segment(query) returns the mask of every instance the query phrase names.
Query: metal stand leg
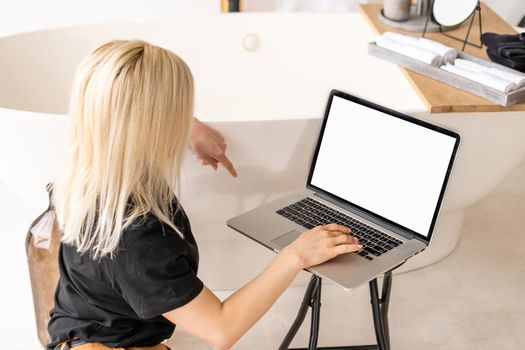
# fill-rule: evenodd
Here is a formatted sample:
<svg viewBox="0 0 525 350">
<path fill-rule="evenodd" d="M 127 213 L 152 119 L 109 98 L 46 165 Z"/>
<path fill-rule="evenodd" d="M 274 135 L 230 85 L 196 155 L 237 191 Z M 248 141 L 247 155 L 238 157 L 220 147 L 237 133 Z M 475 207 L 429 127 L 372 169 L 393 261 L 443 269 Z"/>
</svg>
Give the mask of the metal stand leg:
<svg viewBox="0 0 525 350">
<path fill-rule="evenodd" d="M 308 285 L 297 315 L 281 344 L 278 350 L 287 350 L 291 342 L 294 338 L 297 332 L 304 321 L 309 307 L 312 303 L 312 298 L 314 294 L 318 281 L 317 282 L 318 276 L 312 275 Z"/>
<path fill-rule="evenodd" d="M 390 350 L 390 342 L 388 320 L 389 301 L 391 292 L 392 282 L 392 270 L 384 274 L 381 298 L 379 296 L 377 279 L 372 280 L 369 284 L 372 308 L 377 345 L 338 346 L 336 347 L 318 347 L 318 339 L 320 319 L 321 295 L 321 289 L 322 279 L 313 274 L 308 285 L 302 302 L 295 320 L 280 345 L 278 350 L 377 350 Z M 289 349 L 289 345 L 294 338 L 305 318 L 309 307 L 312 307 L 311 320 L 310 335 L 308 348 L 299 348 Z"/>
<path fill-rule="evenodd" d="M 423 39 L 424 38 L 427 31 L 428 25 L 429 22 L 432 15 L 433 8 L 434 2 L 436 0 L 432 0 L 430 4 L 430 5 L 427 16 L 424 27 L 422 34 Z"/>
<path fill-rule="evenodd" d="M 312 310 L 311 319 L 311 324 L 309 344 L 308 349 L 311 350 L 317 350 L 320 319 L 321 295 L 321 291 L 322 279 L 316 276 L 316 287 L 314 291 L 314 295 L 312 299 L 313 299 L 310 305 Z"/>
<path fill-rule="evenodd" d="M 391 272 L 387 272 L 384 277 L 383 286 L 382 297 L 379 299 L 378 290 L 377 279 L 372 280 L 369 284 L 375 332 L 379 350 L 390 350 L 390 344 L 388 320 L 388 311 L 392 276 Z"/>
<path fill-rule="evenodd" d="M 392 283 L 392 272 L 390 271 L 384 275 L 381 300 L 381 314 L 383 322 L 383 331 L 387 347 L 390 350 L 389 322 L 388 317 L 389 305 Z"/>
</svg>

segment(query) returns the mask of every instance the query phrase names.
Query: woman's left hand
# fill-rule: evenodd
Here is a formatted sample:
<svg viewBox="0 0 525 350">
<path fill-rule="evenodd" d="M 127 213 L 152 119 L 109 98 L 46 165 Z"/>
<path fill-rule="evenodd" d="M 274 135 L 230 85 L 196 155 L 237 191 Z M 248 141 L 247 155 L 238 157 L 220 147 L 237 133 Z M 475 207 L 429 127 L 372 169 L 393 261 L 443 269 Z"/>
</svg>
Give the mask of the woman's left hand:
<svg viewBox="0 0 525 350">
<path fill-rule="evenodd" d="M 199 161 L 204 165 L 211 165 L 216 171 L 220 162 L 229 172 L 233 177 L 237 177 L 236 169 L 226 155 L 226 149 L 227 147 L 223 136 L 216 130 L 199 121 L 197 118 L 193 118 L 189 143 L 191 149 Z"/>
</svg>

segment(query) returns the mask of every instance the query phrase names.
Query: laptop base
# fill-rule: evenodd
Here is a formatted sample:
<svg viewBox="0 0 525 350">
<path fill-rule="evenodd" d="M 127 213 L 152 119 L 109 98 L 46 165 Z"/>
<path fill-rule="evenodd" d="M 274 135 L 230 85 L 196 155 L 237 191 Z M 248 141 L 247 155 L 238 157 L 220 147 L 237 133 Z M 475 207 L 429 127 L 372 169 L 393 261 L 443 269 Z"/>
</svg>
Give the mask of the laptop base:
<svg viewBox="0 0 525 350">
<path fill-rule="evenodd" d="M 377 350 L 390 350 L 390 343 L 388 317 L 389 304 L 392 282 L 392 271 L 405 263 L 403 263 L 388 271 L 384 274 L 381 298 L 379 295 L 377 278 L 372 279 L 369 283 L 374 324 L 377 344 L 371 345 L 338 346 L 326 347 L 317 347 L 320 319 L 321 293 L 322 278 L 313 274 L 308 285 L 302 302 L 296 318 L 279 347 L 279 350 Z M 309 307 L 312 307 L 309 344 L 307 348 L 289 348 L 289 346 L 303 322 L 306 316 Z"/>
</svg>

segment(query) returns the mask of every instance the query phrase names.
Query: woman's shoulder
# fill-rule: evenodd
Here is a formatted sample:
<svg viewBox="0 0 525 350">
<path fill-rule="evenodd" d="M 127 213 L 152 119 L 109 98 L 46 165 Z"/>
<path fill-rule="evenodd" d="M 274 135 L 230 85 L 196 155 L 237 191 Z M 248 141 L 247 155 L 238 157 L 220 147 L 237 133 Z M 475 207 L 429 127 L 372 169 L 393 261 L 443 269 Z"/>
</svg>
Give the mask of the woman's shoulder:
<svg viewBox="0 0 525 350">
<path fill-rule="evenodd" d="M 119 250 L 129 251 L 131 248 L 135 251 L 148 251 L 152 249 L 169 249 L 173 251 L 173 249 L 185 251 L 188 243 L 195 244 L 189 221 L 184 211 L 181 206 L 178 210 L 174 211 L 170 218 L 177 231 L 167 223 L 163 221 L 152 213 L 147 213 L 136 219 L 124 230 L 121 243 Z"/>
</svg>

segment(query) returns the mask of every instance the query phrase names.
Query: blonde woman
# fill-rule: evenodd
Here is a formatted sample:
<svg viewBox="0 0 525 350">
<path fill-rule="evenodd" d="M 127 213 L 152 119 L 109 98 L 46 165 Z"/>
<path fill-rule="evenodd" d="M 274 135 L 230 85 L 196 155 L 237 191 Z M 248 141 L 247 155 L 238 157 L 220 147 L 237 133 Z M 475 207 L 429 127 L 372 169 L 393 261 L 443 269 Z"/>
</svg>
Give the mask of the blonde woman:
<svg viewBox="0 0 525 350">
<path fill-rule="evenodd" d="M 71 95 L 69 149 L 61 175 L 54 184 L 53 201 L 63 233 L 59 257 L 60 277 L 48 328 L 52 339 L 47 349 L 169 349 L 160 342 L 170 337 L 176 324 L 220 349 L 230 348 L 245 332 L 257 322 L 289 285 L 301 269 L 321 263 L 340 254 L 357 251 L 360 247 L 347 228 L 334 224 L 315 228 L 305 233 L 281 252 L 260 275 L 222 302 L 197 277 L 198 251 L 187 217 L 176 197 L 178 176 L 184 150 L 189 145 L 203 163 L 215 167 L 221 163 L 236 177 L 235 169 L 224 153 L 226 146 L 222 137 L 218 132 L 193 119 L 193 80 L 188 66 L 174 53 L 141 41 L 113 41 L 96 48 L 80 65 Z"/>
</svg>

